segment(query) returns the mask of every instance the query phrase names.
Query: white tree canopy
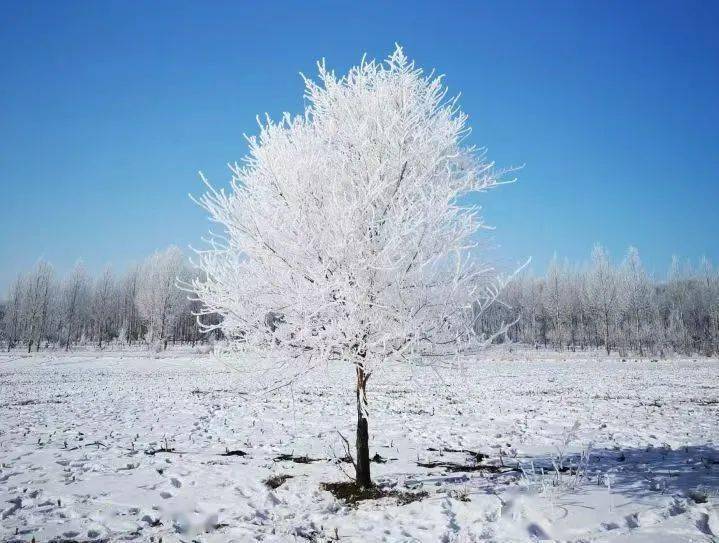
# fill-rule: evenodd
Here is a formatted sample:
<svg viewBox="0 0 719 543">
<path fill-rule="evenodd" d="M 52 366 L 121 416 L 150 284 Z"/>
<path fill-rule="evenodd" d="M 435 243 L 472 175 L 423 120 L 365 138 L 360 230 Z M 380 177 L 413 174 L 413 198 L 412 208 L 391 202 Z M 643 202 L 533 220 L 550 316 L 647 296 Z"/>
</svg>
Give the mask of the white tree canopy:
<svg viewBox="0 0 719 543">
<path fill-rule="evenodd" d="M 476 248 L 483 226 L 478 207 L 468 204 L 467 196 L 496 186 L 501 176 L 482 152 L 462 142 L 470 132 L 456 98 L 449 99 L 441 76 L 427 75 L 408 60 L 399 45 L 385 62 L 364 61 L 340 78 L 319 62 L 319 83 L 305 78 L 305 113 L 297 117 L 285 114 L 280 121 L 262 120 L 258 137 L 249 137 L 249 153 L 242 166 L 235 164 L 230 192 L 212 189 L 198 200 L 224 232 L 211 237 L 209 250 L 198 251 L 204 276 L 191 286 L 205 306 L 204 313 L 219 313 L 223 318 L 219 325 L 230 338 L 240 338 L 245 346 L 313 361 L 337 358 L 356 362 L 369 374 L 378 363 L 417 352 L 449 351 L 478 338 L 472 333 L 473 301 L 484 307 L 497 297 L 492 267 L 478 260 Z"/>
</svg>

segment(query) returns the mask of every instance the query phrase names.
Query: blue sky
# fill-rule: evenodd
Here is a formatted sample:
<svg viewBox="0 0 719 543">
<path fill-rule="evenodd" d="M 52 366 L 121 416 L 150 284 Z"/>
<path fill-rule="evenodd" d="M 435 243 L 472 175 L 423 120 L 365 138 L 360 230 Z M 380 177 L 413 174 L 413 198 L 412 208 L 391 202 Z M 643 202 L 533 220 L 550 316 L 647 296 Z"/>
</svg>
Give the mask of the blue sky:
<svg viewBox="0 0 719 543">
<path fill-rule="evenodd" d="M 648 268 L 663 276 L 673 253 L 697 260 L 703 254 L 719 261 L 719 37 L 719 3 L 713 2 L 293 2 L 1 2 L 0 37 L 0 290 L 42 256 L 63 273 L 81 256 L 92 271 L 110 262 L 116 270 L 168 244 L 197 245 L 210 224 L 186 195 L 203 191 L 196 172 L 203 169 L 215 185 L 225 186 L 230 178 L 225 164 L 246 154 L 242 133 L 255 133 L 255 114 L 302 110 L 300 71 L 311 75 L 320 56 L 340 72 L 357 62 L 363 53 L 384 58 L 398 41 L 420 65 L 444 72 L 452 91 L 460 91 L 474 130 L 471 142 L 489 147 L 489 156 L 502 166 L 525 164 L 517 184 L 501 188 L 485 199 L 486 218 L 497 227 L 494 237 L 499 258 L 510 264 L 531 256 L 540 272 L 554 252 L 574 260 L 584 259 L 598 240 L 618 259 L 629 244 L 637 245 Z"/>
</svg>

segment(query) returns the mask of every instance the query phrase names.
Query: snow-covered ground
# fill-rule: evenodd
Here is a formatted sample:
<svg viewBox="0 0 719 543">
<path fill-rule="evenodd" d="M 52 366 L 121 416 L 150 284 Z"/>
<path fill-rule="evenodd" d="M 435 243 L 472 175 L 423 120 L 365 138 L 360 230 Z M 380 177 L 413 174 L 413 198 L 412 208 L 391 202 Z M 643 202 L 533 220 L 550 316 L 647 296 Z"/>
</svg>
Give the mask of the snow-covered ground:
<svg viewBox="0 0 719 543">
<path fill-rule="evenodd" d="M 177 350 L 157 356 L 136 352 L 22 355 L 18 353 L 0 354 L 0 541 L 160 541 L 329 541 L 614 541 L 716 541 L 719 536 L 719 361 L 705 358 L 660 361 L 608 358 L 596 353 L 512 352 L 498 348 L 465 363 L 465 371 L 439 372 L 392 368 L 369 381 L 371 452 L 387 460 L 373 465 L 374 480 L 411 492 L 428 492 L 424 499 L 401 506 L 394 497 L 347 506 L 319 487 L 321 482 L 342 481 L 352 465 L 335 460 L 345 454 L 337 430 L 353 440 L 355 417 L 352 372 L 342 366 L 314 373 L 305 382 L 264 394 L 251 394 L 244 376 L 210 355 Z M 263 483 L 268 477 L 281 474 L 293 476 L 273 491 Z M 441 449 L 482 452 L 490 456 L 477 468 L 470 452 L 446 452 Z M 276 459 L 282 454 L 310 457 L 311 464 Z M 222 456 L 228 451 L 241 450 L 246 455 Z M 438 461 L 450 466 L 421 467 Z"/>
</svg>

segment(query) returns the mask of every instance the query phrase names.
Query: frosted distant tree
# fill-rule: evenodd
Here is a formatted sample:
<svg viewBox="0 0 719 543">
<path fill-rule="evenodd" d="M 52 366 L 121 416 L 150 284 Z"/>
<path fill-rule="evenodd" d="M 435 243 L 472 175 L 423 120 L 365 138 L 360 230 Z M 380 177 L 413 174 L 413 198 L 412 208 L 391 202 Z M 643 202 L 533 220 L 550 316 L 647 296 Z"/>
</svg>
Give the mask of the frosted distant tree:
<svg viewBox="0 0 719 543">
<path fill-rule="evenodd" d="M 501 313 L 503 318 L 499 318 L 503 322 L 508 322 L 512 320 L 517 320 L 516 324 L 508 331 L 508 336 L 511 341 L 520 342 L 527 342 L 527 333 L 526 326 L 528 321 L 526 317 L 527 313 L 525 294 L 526 273 L 521 273 L 514 280 L 507 285 L 502 294 L 502 304 L 495 304 L 490 311 L 485 311 L 485 315 L 488 313 Z M 484 323 L 480 321 L 474 325 L 477 332 L 482 332 L 483 328 L 479 325 Z M 507 318 L 507 315 L 515 315 L 515 318 Z"/>
<path fill-rule="evenodd" d="M 24 297 L 23 312 L 25 338 L 29 353 L 34 345 L 39 352 L 42 340 L 45 336 L 52 294 L 54 271 L 50 264 L 41 260 L 30 273 L 25 281 L 26 291 Z"/>
<path fill-rule="evenodd" d="M 544 286 L 543 281 L 536 277 L 528 276 L 523 282 L 524 306 L 526 313 L 522 318 L 528 323 L 529 329 L 528 341 L 536 347 L 540 341 L 544 344 L 544 337 L 545 339 L 543 318 L 544 314 Z"/>
<path fill-rule="evenodd" d="M 586 322 L 586 311 L 584 291 L 585 286 L 584 283 L 585 274 L 575 269 L 570 270 L 567 264 L 565 267 L 566 272 L 565 311 L 565 317 L 568 327 L 568 343 L 574 351 L 578 343 L 585 345 L 581 338 L 585 335 Z"/>
<path fill-rule="evenodd" d="M 554 330 L 555 346 L 561 349 L 563 345 L 564 337 L 564 322 L 566 318 L 568 277 L 566 266 L 559 265 L 556 253 L 550 262 L 546 278 L 546 286 L 544 293 L 546 300 L 545 305 L 552 321 Z"/>
<path fill-rule="evenodd" d="M 156 340 L 163 341 L 165 348 L 167 344 L 167 336 L 184 305 L 187 295 L 176 287 L 177 281 L 183 279 L 182 275 L 184 268 L 184 258 L 181 251 L 176 247 L 172 246 L 165 250 L 155 253 L 144 262 L 140 272 L 140 281 L 137 291 L 137 305 L 141 315 L 148 323 L 150 343 Z"/>
<path fill-rule="evenodd" d="M 87 314 L 90 297 L 90 285 L 86 270 L 81 262 L 78 262 L 71 273 L 62 286 L 61 315 L 61 322 L 65 329 L 65 336 L 64 341 L 66 350 L 69 350 L 71 342 L 79 333 L 80 324 Z"/>
<path fill-rule="evenodd" d="M 607 354 L 611 353 L 612 341 L 612 329 L 619 311 L 618 289 L 616 272 L 612 267 L 607 253 L 601 245 L 596 245 L 592 252 L 592 265 L 590 270 L 588 290 L 593 310 L 601 326 L 604 337 L 604 343 Z"/>
<path fill-rule="evenodd" d="M 642 264 L 638 250 L 634 247 L 630 247 L 620 269 L 620 291 L 622 299 L 622 305 L 631 323 L 630 329 L 630 338 L 633 334 L 639 354 L 643 356 L 644 352 L 642 324 L 648 322 L 650 315 L 650 306 L 651 292 L 650 283 Z"/>
<path fill-rule="evenodd" d="M 100 276 L 96 281 L 93 294 L 92 307 L 92 317 L 95 325 L 97 336 L 98 346 L 102 349 L 103 339 L 110 340 L 109 328 L 114 312 L 113 304 L 115 293 L 115 280 L 111 268 L 106 267 Z"/>
<path fill-rule="evenodd" d="M 674 255 L 671 262 L 666 290 L 666 303 L 668 307 L 668 314 L 666 330 L 667 339 L 671 348 L 677 351 L 690 352 L 690 346 L 689 333 L 687 319 L 690 283 L 689 279 L 692 275 L 691 268 L 688 262 L 684 266 L 678 256 Z"/>
<path fill-rule="evenodd" d="M 121 327 L 124 334 L 123 340 L 130 344 L 139 337 L 140 320 L 136 302 L 138 291 L 140 276 L 140 268 L 136 265 L 132 265 L 127 271 L 120 282 L 119 289 L 120 289 L 119 298 L 120 308 L 121 314 L 119 318 Z"/>
<path fill-rule="evenodd" d="M 498 296 L 491 266 L 478 261 L 473 251 L 483 224 L 476 208 L 468 206 L 466 196 L 495 186 L 500 176 L 479 152 L 462 144 L 470 129 L 456 99 L 449 99 L 441 77 L 423 74 L 398 47 L 385 62 L 365 61 L 340 78 L 319 62 L 319 83 L 306 79 L 304 115 L 261 122 L 259 137 L 249 138 L 249 154 L 243 167 L 234 165 L 231 193 L 211 189 L 199 201 L 225 232 L 212 240 L 210 250 L 200 253 L 200 265 L 207 278 L 194 281 L 194 289 L 205 306 L 203 312 L 221 314 L 224 334 L 257 351 L 293 363 L 283 369 L 298 373 L 330 359 L 352 364 L 356 375 L 357 434 L 356 483 L 361 486 L 371 485 L 368 436 L 367 384 L 376 370 L 390 361 L 408 361 L 419 354 L 456 352 L 481 341 L 473 332 L 472 302 L 478 299 L 480 312 Z"/>
<path fill-rule="evenodd" d="M 701 279 L 703 292 L 702 297 L 706 302 L 707 326 L 706 340 L 708 353 L 719 353 L 719 269 L 714 269 L 710 260 L 705 255 L 701 262 Z"/>
<path fill-rule="evenodd" d="M 535 278 L 532 284 L 532 295 L 534 299 L 533 310 L 533 315 L 537 337 L 536 341 L 541 343 L 545 348 L 548 344 L 551 320 L 551 311 L 547 304 L 548 298 L 546 294 L 547 288 L 547 281 L 543 278 Z"/>
<path fill-rule="evenodd" d="M 9 290 L 5 313 L 3 317 L 8 350 L 14 347 L 18 344 L 22 337 L 23 330 L 22 326 L 23 322 L 23 302 L 26 289 L 25 282 L 25 278 L 21 275 L 19 275 L 12 284 Z"/>
</svg>

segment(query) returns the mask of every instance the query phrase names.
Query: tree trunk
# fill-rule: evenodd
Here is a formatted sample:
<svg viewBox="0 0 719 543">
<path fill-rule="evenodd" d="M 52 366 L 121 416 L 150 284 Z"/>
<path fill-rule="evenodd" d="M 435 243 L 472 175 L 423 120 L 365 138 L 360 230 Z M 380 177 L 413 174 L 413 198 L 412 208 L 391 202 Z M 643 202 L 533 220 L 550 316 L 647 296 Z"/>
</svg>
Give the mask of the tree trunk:
<svg viewBox="0 0 719 543">
<path fill-rule="evenodd" d="M 361 487 L 368 488 L 372 486 L 370 469 L 369 446 L 368 422 L 364 408 L 366 404 L 366 386 L 367 376 L 362 367 L 357 366 L 357 386 L 356 390 L 357 410 L 356 456 L 356 484 Z"/>
<path fill-rule="evenodd" d="M 68 351 L 69 351 L 69 347 L 71 335 L 71 327 L 68 323 L 68 331 L 67 335 L 66 346 L 65 350 Z"/>
<path fill-rule="evenodd" d="M 607 312 L 605 310 L 605 344 L 607 355 L 611 354 L 610 353 L 610 327 L 609 316 Z"/>
</svg>

